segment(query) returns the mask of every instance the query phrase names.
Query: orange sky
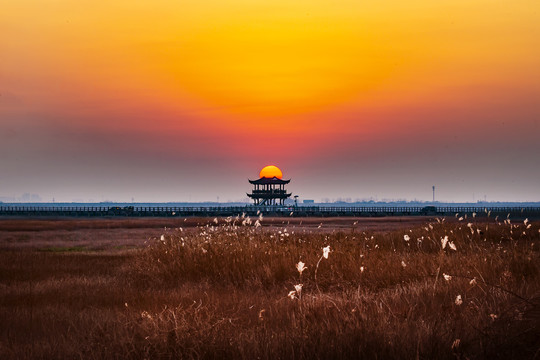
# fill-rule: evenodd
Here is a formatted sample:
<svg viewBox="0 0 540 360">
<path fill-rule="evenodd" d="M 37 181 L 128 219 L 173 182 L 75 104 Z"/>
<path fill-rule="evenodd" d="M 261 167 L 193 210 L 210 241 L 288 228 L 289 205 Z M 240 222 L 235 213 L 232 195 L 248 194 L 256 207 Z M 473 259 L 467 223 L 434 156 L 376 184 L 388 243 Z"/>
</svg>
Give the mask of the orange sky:
<svg viewBox="0 0 540 360">
<path fill-rule="evenodd" d="M 355 176 L 365 164 L 375 163 L 384 176 L 391 174 L 392 165 L 381 171 L 381 164 L 390 164 L 404 142 L 414 147 L 406 161 L 421 174 L 428 165 L 410 160 L 425 158 L 417 143 L 435 146 L 446 140 L 454 153 L 468 143 L 480 148 L 490 146 L 495 154 L 516 153 L 502 164 L 492 155 L 488 168 L 509 167 L 519 158 L 523 167 L 539 164 L 532 155 L 537 149 L 540 83 L 540 3 L 536 1 L 424 1 L 280 1 L 211 0 L 181 1 L 0 0 L 0 130 L 5 139 L 2 152 L 20 147 L 20 155 L 4 158 L 4 167 L 26 175 L 25 164 L 49 162 L 58 172 L 85 159 L 99 170 L 102 157 L 86 155 L 98 148 L 119 158 L 103 163 L 104 172 L 117 168 L 115 162 L 132 164 L 123 170 L 131 174 L 141 158 L 167 157 L 171 153 L 187 153 L 199 146 L 197 153 L 168 159 L 182 169 L 198 168 L 200 178 L 211 175 L 216 166 L 238 169 L 241 179 L 256 174 L 263 165 L 274 163 L 296 168 L 299 176 L 331 172 L 338 180 Z M 63 158 L 73 143 L 84 146 L 81 157 Z M 16 174 L 4 179 L 15 192 L 24 190 Z M 464 172 L 457 159 L 444 157 L 455 173 Z M 25 186 L 47 194 L 55 191 L 29 182 Z M 344 188 L 361 196 L 369 196 L 370 190 L 357 191 L 351 183 Z M 216 158 L 238 156 L 237 162 L 226 164 Z M 216 185 L 216 193 L 228 194 L 226 185 Z M 311 190 L 310 198 L 323 191 L 322 185 Z M 321 170 L 318 159 L 323 158 L 331 164 Z M 486 181 L 473 174 L 475 187 Z M 453 189 L 448 196 L 457 196 L 459 189 Z M 383 148 L 372 155 L 368 149 Z M 54 171 L 46 177 L 53 183 Z"/>
</svg>

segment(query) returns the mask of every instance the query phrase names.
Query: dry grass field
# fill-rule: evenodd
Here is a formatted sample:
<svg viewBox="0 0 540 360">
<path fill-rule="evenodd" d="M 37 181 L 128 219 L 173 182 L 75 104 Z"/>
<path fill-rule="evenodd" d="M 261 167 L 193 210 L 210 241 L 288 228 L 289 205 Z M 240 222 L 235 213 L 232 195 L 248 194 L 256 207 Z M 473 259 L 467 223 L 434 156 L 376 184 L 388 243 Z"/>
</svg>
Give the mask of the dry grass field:
<svg viewBox="0 0 540 360">
<path fill-rule="evenodd" d="M 540 359 L 540 223 L 514 219 L 496 219 L 485 215 L 481 218 L 345 218 L 323 219 L 282 218 L 174 219 L 136 219 L 46 220 L 0 219 L 0 359 L 100 359 L 104 358 L 141 359 L 195 358 L 200 359 L 337 359 L 350 358 L 387 359 Z"/>
</svg>

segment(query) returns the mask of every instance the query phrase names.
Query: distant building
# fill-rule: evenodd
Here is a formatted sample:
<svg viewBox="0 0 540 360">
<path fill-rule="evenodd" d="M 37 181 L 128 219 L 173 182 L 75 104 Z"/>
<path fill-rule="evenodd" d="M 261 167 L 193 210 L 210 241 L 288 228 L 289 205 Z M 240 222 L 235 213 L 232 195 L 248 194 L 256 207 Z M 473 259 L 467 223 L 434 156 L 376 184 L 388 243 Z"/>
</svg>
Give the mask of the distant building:
<svg viewBox="0 0 540 360">
<path fill-rule="evenodd" d="M 284 201 L 293 194 L 287 192 L 284 186 L 290 182 L 290 180 L 281 180 L 276 177 L 270 178 L 264 178 L 264 177 L 257 180 L 249 180 L 249 182 L 255 186 L 251 193 L 246 194 L 254 200 L 254 205 L 284 205 Z"/>
<path fill-rule="evenodd" d="M 311 199 L 304 199 L 303 202 L 305 204 L 314 204 L 315 201 Z"/>
</svg>

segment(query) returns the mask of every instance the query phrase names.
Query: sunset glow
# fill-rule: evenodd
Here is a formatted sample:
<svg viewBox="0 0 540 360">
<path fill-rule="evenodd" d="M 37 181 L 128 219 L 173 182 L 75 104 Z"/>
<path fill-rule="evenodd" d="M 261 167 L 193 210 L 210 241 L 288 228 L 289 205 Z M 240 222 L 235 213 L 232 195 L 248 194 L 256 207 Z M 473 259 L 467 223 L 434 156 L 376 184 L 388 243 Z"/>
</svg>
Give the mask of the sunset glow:
<svg viewBox="0 0 540 360">
<path fill-rule="evenodd" d="M 440 184 L 441 196 L 458 201 L 486 194 L 489 199 L 540 197 L 535 181 L 540 173 L 537 157 L 540 109 L 540 2 L 531 0 L 501 1 L 468 0 L 300 1 L 189 0 L 185 1 L 75 1 L 0 0 L 0 122 L 2 158 L 4 191 L 9 193 L 38 192 L 49 200 L 56 195 L 69 201 L 93 186 L 92 199 L 145 197 L 203 199 L 214 185 L 216 196 L 232 198 L 245 192 L 240 182 L 263 162 L 283 165 L 306 197 L 321 197 L 330 178 L 340 184 L 326 196 L 429 198 L 432 184 Z M 223 173 L 219 186 L 209 182 L 214 173 Z M 67 185 L 66 173 L 74 174 Z"/>
</svg>

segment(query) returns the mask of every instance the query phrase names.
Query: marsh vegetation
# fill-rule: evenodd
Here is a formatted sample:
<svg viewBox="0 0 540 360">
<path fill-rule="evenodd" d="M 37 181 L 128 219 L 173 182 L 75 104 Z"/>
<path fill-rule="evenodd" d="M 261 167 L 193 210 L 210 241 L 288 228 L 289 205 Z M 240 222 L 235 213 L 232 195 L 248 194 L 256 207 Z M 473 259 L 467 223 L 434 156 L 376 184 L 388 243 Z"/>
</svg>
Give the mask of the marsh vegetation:
<svg viewBox="0 0 540 360">
<path fill-rule="evenodd" d="M 538 222 L 492 218 L 485 215 L 481 217 L 434 219 L 388 227 L 367 227 L 360 219 L 348 219 L 333 228 L 324 225 L 325 219 L 311 219 L 310 226 L 267 219 L 235 218 L 180 222 L 164 229 L 162 222 L 147 228 L 146 240 L 120 247 L 104 241 L 97 249 L 86 246 L 93 230 L 101 237 L 108 235 L 105 230 L 85 225 L 60 229 L 60 237 L 85 231 L 82 243 L 65 240 L 59 244 L 37 247 L 13 245 L 13 229 L 4 231 L 0 256 L 0 358 L 199 358 L 203 359 L 376 358 L 476 358 L 517 359 L 538 357 L 540 346 L 540 235 Z M 25 244 L 55 228 L 45 226 L 26 235 Z M 116 234 L 123 227 L 113 227 L 110 234 Z M 135 225 L 128 225 L 125 231 L 132 231 Z"/>
</svg>

